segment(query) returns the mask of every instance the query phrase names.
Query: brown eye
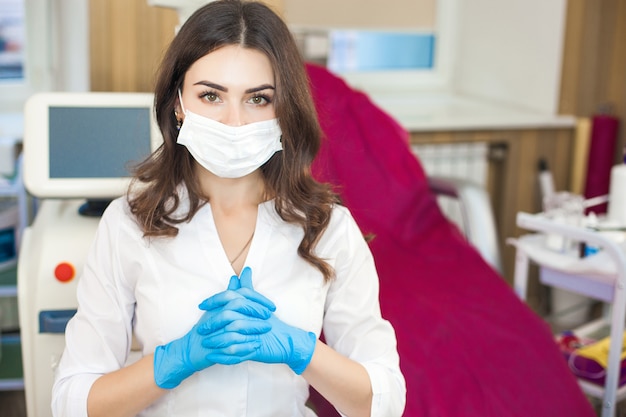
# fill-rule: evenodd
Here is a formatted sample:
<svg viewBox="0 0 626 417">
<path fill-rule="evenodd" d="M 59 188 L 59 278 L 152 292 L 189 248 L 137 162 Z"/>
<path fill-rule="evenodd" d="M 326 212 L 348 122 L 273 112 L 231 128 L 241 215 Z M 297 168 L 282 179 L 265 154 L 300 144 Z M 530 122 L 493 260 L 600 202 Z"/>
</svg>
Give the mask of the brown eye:
<svg viewBox="0 0 626 417">
<path fill-rule="evenodd" d="M 206 91 L 199 95 L 200 98 L 209 103 L 216 103 L 221 101 L 221 99 L 217 92 L 211 91 Z"/>
<path fill-rule="evenodd" d="M 271 99 L 268 97 L 264 95 L 259 95 L 252 97 L 247 101 L 250 103 L 254 105 L 258 105 L 263 106 L 268 104 L 271 103 Z"/>
</svg>

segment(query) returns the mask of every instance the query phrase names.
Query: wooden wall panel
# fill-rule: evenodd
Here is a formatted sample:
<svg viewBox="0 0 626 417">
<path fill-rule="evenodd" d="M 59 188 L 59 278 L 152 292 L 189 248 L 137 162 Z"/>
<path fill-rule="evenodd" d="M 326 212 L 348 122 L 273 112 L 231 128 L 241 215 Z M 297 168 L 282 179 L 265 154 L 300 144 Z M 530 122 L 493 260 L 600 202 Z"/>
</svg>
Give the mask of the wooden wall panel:
<svg viewBox="0 0 626 417">
<path fill-rule="evenodd" d="M 148 92 L 153 91 L 155 75 L 164 51 L 173 38 L 179 19 L 175 10 L 166 8 L 149 6 L 147 0 L 90 0 L 90 78 L 92 91 L 129 91 Z M 268 0 L 267 4 L 279 13 L 283 11 L 283 0 Z"/>
<path fill-rule="evenodd" d="M 178 23 L 178 16 L 174 10 L 148 6 L 146 0 L 90 0 L 90 42 L 91 90 L 96 91 L 131 91 L 148 92 L 153 90 L 155 72 L 165 49 L 173 37 L 175 28 Z"/>
<path fill-rule="evenodd" d="M 110 56 L 110 52 L 113 48 L 109 34 L 111 17 L 109 12 L 109 8 L 106 1 L 91 0 L 90 5 L 90 82 L 92 91 L 106 91 L 111 90 L 113 75 Z"/>
<path fill-rule="evenodd" d="M 569 0 L 568 5 L 563 60 L 561 91 L 559 110 L 561 114 L 569 114 L 581 117 L 590 117 L 604 108 L 610 107 L 610 111 L 621 120 L 620 134 L 615 152 L 615 162 L 619 161 L 625 140 L 624 136 L 626 119 L 626 49 L 623 44 L 626 37 L 626 2 L 622 0 Z"/>
</svg>

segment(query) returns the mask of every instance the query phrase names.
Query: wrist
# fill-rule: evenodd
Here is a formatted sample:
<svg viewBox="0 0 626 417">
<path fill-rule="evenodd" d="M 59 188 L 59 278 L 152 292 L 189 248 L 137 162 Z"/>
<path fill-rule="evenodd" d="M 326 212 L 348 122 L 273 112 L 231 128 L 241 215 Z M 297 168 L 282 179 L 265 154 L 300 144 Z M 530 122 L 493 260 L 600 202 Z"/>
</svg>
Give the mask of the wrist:
<svg viewBox="0 0 626 417">
<path fill-rule="evenodd" d="M 173 345 L 178 341 L 174 341 L 165 345 L 159 346 L 155 349 L 153 365 L 154 371 L 154 379 L 157 386 L 163 389 L 171 389 L 175 388 L 185 379 L 193 374 L 194 370 L 187 367 L 182 359 L 176 353 L 176 347 Z"/>
<path fill-rule="evenodd" d="M 311 361 L 317 341 L 317 336 L 312 332 L 302 331 L 302 334 L 298 336 L 300 340 L 297 343 L 292 341 L 293 350 L 292 355 L 292 360 L 289 364 L 290 368 L 298 375 L 302 374 Z"/>
</svg>

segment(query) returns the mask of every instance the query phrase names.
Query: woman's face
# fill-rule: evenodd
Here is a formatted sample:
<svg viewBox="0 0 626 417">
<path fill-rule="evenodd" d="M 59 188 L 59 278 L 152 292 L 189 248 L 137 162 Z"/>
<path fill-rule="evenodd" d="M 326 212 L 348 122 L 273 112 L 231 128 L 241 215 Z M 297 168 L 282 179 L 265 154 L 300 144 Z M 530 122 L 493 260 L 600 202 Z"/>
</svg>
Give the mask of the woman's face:
<svg viewBox="0 0 626 417">
<path fill-rule="evenodd" d="M 197 60 L 189 69 L 185 75 L 182 93 L 182 104 L 184 109 L 209 118 L 230 126 L 239 126 L 255 122 L 276 118 L 274 109 L 275 83 L 273 69 L 267 56 L 257 50 L 244 48 L 236 45 L 229 45 L 216 50 Z M 184 118 L 180 102 L 178 108 L 179 113 Z"/>
</svg>

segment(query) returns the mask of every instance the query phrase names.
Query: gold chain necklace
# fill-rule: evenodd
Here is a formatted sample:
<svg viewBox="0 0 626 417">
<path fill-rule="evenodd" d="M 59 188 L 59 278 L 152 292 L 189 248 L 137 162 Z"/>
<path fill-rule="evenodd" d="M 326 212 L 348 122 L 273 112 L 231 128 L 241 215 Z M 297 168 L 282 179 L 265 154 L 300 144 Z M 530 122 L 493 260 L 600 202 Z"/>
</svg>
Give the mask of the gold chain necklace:
<svg viewBox="0 0 626 417">
<path fill-rule="evenodd" d="M 240 257 L 244 252 L 246 249 L 250 244 L 253 238 L 254 234 L 254 231 L 251 236 L 247 242 L 241 250 L 234 259 L 230 260 L 229 261 L 231 265 L 232 266 Z"/>
</svg>

